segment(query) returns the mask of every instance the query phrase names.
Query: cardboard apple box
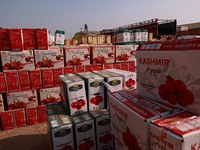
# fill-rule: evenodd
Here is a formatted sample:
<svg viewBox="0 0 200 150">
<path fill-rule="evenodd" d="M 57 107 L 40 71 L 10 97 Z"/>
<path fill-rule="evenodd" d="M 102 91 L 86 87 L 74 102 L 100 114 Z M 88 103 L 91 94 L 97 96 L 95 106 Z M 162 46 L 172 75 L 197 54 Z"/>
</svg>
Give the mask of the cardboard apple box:
<svg viewBox="0 0 200 150">
<path fill-rule="evenodd" d="M 36 107 L 32 107 L 30 108 L 26 108 L 26 114 L 27 124 L 30 125 L 37 124 L 38 122 L 37 115 L 37 111 Z"/>
<path fill-rule="evenodd" d="M 134 149 L 134 148 L 138 150 L 150 149 L 150 122 L 153 120 L 163 117 L 167 116 L 171 113 L 171 109 L 168 109 L 143 97 L 132 91 L 133 92 L 131 92 L 127 90 L 121 90 L 123 91 L 114 92 L 109 94 L 110 115 L 111 127 L 111 132 L 114 134 L 115 138 L 115 143 L 116 149 L 124 149 L 122 150 Z"/>
<path fill-rule="evenodd" d="M 88 111 L 87 100 L 86 96 L 85 85 L 84 80 L 83 80 L 78 76 L 74 74 L 67 74 L 63 75 L 59 75 L 59 79 L 60 89 L 61 95 L 60 93 L 63 102 L 68 111 L 71 117 L 72 116 Z"/>
<path fill-rule="evenodd" d="M 135 61 L 135 53 L 136 49 L 135 45 L 116 45 L 116 62 L 132 61 Z"/>
<path fill-rule="evenodd" d="M 52 150 L 59 150 L 64 149 L 71 150 L 75 149 L 74 146 L 74 138 L 73 126 L 69 116 L 68 117 L 67 113 L 63 107 L 65 107 L 60 103 L 48 103 L 47 106 L 47 121 L 48 135 L 49 139 L 50 147 Z"/>
<path fill-rule="evenodd" d="M 85 65 L 85 72 L 89 72 L 93 71 L 93 65 Z"/>
<path fill-rule="evenodd" d="M 136 68 L 135 63 L 135 61 L 132 61 L 128 62 L 128 71 L 135 72 L 135 66 Z"/>
<path fill-rule="evenodd" d="M 36 50 L 34 51 L 35 57 L 35 61 L 36 69 L 49 68 L 59 68 L 64 67 L 64 57 L 63 50 L 61 49 L 52 49 L 48 50 Z"/>
<path fill-rule="evenodd" d="M 19 92 L 10 93 L 6 93 L 6 95 L 8 107 L 9 110 L 14 109 L 25 108 L 36 107 L 38 105 L 38 101 L 37 92 L 36 90 L 31 90 L 27 91 Z"/>
<path fill-rule="evenodd" d="M 13 112 L 11 111 L 5 111 L 0 113 L 1 117 L 2 128 L 3 130 L 7 130 L 14 129 L 15 125 L 14 126 Z"/>
<path fill-rule="evenodd" d="M 64 45 L 65 33 L 65 31 L 56 30 L 55 37 L 55 45 L 60 45 L 60 46 Z"/>
<path fill-rule="evenodd" d="M 84 66 L 82 65 L 80 66 L 74 66 L 75 73 L 80 73 L 84 72 Z"/>
<path fill-rule="evenodd" d="M 41 70 L 42 74 L 42 78 L 43 88 L 48 88 L 53 87 L 53 76 L 52 69 L 43 69 Z"/>
<path fill-rule="evenodd" d="M 93 119 L 89 113 L 85 113 L 78 115 L 71 118 L 73 123 L 74 129 L 74 133 L 76 149 L 85 149 L 96 150 L 96 146 L 95 129 L 94 121 Z"/>
<path fill-rule="evenodd" d="M 25 127 L 26 126 L 26 122 L 25 111 L 24 109 L 15 109 L 17 110 L 13 110 L 13 114 L 15 123 L 15 127 L 17 128 L 21 127 Z"/>
<path fill-rule="evenodd" d="M 47 29 L 36 29 L 36 37 L 37 49 L 40 50 L 46 50 L 49 48 L 48 35 L 49 37 L 48 33 L 49 35 L 49 30 Z"/>
<path fill-rule="evenodd" d="M 10 50 L 11 49 L 10 45 L 9 30 L 10 29 L 0 29 L 0 40 L 1 42 L 0 46 L 0 50 Z"/>
<path fill-rule="evenodd" d="M 120 63 L 113 63 L 113 69 L 120 69 Z"/>
<path fill-rule="evenodd" d="M 53 78 L 54 86 L 56 87 L 60 86 L 59 85 L 58 75 L 62 75 L 63 73 L 63 68 L 53 68 Z"/>
<path fill-rule="evenodd" d="M 109 64 L 103 64 L 103 69 L 112 69 L 112 64 L 111 63 Z"/>
<path fill-rule="evenodd" d="M 136 86 L 136 73 L 132 72 L 119 70 L 115 69 L 106 69 L 110 72 L 111 72 L 121 75 L 123 78 L 123 89 L 134 89 L 138 88 Z"/>
<path fill-rule="evenodd" d="M 81 47 L 77 46 L 75 47 L 67 47 L 63 48 L 65 53 L 65 65 L 68 66 L 73 65 L 71 66 L 78 65 L 90 65 L 90 51 L 89 47 Z"/>
<path fill-rule="evenodd" d="M 96 71 L 103 70 L 103 68 L 102 64 L 96 64 L 94 65 L 93 66 L 93 71 Z"/>
<path fill-rule="evenodd" d="M 64 74 L 67 74 L 74 73 L 74 69 L 73 66 L 66 66 L 68 67 L 64 67 L 63 70 Z"/>
<path fill-rule="evenodd" d="M 42 88 L 42 85 L 41 72 L 40 70 L 30 70 L 29 73 L 31 88 L 32 89 L 38 89 Z"/>
<path fill-rule="evenodd" d="M 121 65 L 120 69 L 123 70 L 127 71 L 128 69 L 128 62 L 121 62 L 120 65 L 121 63 L 120 67 Z"/>
<path fill-rule="evenodd" d="M 9 34 L 10 40 L 11 50 L 14 51 L 20 51 L 24 50 L 24 45 L 23 36 L 22 29 L 9 29 Z"/>
<path fill-rule="evenodd" d="M 9 51 L 1 51 L 1 57 L 3 70 L 4 72 L 20 70 L 34 70 L 35 68 L 34 63 L 34 59 L 33 50 L 28 50 L 26 51 L 17 52 Z"/>
<path fill-rule="evenodd" d="M 85 81 L 85 85 L 87 98 L 88 107 L 89 111 L 98 109 L 102 109 L 105 108 L 104 85 L 102 85 L 101 81 L 104 81 L 104 78 L 98 75 L 91 72 L 86 72 L 84 73 L 80 73 L 76 74 L 78 75 Z"/>
<path fill-rule="evenodd" d="M 27 50 L 32 50 L 36 49 L 36 33 L 35 29 L 23 29 L 24 44 L 24 49 Z"/>
<path fill-rule="evenodd" d="M 3 98 L 2 94 L 0 94 L 0 113 L 4 111 L 4 105 Z"/>
<path fill-rule="evenodd" d="M 0 93 L 5 93 L 6 91 L 6 87 L 5 83 L 4 74 L 2 73 L 0 73 Z"/>
<path fill-rule="evenodd" d="M 38 123 L 46 122 L 47 120 L 46 107 L 45 105 L 40 105 L 42 106 L 37 106 L 37 111 L 38 115 L 37 113 L 38 117 Z"/>
<path fill-rule="evenodd" d="M 200 125 L 200 117 L 195 114 L 186 111 L 182 111 L 167 117 L 153 121 L 150 125 L 150 133 L 151 149 L 159 150 L 163 149 L 192 150 L 198 150 L 200 147 L 199 135 Z"/>
<path fill-rule="evenodd" d="M 90 49 L 91 60 L 91 64 L 99 64 L 110 63 L 114 63 L 115 61 L 115 47 L 113 46 L 91 46 Z"/>
<path fill-rule="evenodd" d="M 40 89 L 39 91 L 41 103 L 43 105 L 49 103 L 51 103 L 56 102 L 61 100 L 60 93 L 60 87 L 54 87 L 52 88 Z"/>
<path fill-rule="evenodd" d="M 19 91 L 18 83 L 17 76 L 16 72 L 4 72 L 5 78 L 6 88 L 7 86 L 7 92 L 15 92 Z"/>
<path fill-rule="evenodd" d="M 200 39 L 185 39 L 169 41 L 161 41 L 142 43 L 138 48 L 136 52 L 137 58 L 137 63 L 138 71 L 137 69 L 138 85 L 138 92 L 145 96 L 182 109 L 187 110 L 194 113 L 200 114 L 200 100 L 199 96 L 200 86 L 198 83 L 200 73 L 198 64 L 199 60 L 200 49 L 199 42 L 200 44 Z"/>
<path fill-rule="evenodd" d="M 107 149 L 112 149 L 114 146 L 114 140 L 113 140 L 114 138 L 112 132 L 111 134 L 110 122 L 109 111 L 105 109 L 100 109 L 96 111 L 91 111 L 89 112 L 92 117 L 94 118 L 95 126 L 96 138 L 97 148 L 98 150 Z"/>
<path fill-rule="evenodd" d="M 29 77 L 28 70 L 24 70 L 22 71 L 17 71 L 18 80 L 19 84 L 19 87 L 21 91 L 28 90 L 32 89 L 31 88 L 30 85 L 30 81 Z"/>
</svg>

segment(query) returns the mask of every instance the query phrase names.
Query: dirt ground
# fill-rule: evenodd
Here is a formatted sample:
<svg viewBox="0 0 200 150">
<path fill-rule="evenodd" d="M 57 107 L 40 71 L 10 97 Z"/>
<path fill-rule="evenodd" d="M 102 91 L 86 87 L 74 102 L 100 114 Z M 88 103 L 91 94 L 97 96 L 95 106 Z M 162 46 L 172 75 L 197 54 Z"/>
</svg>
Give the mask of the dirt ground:
<svg viewBox="0 0 200 150">
<path fill-rule="evenodd" d="M 26 127 L 16 128 L 11 130 L 5 131 L 0 131 L 0 150 L 50 150 L 47 133 L 47 123 L 37 123 L 39 124 L 31 125 Z"/>
</svg>

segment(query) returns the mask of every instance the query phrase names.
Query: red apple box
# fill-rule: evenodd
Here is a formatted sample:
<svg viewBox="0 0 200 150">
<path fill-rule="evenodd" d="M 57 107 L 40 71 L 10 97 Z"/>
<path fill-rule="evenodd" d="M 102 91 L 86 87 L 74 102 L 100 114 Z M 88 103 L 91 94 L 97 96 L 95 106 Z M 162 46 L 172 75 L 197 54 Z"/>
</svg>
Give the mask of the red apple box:
<svg viewBox="0 0 200 150">
<path fill-rule="evenodd" d="M 53 70 L 53 75 L 54 81 L 53 79 L 54 83 L 54 86 L 56 87 L 60 86 L 59 85 L 58 75 L 62 75 L 63 73 L 63 69 L 61 68 L 56 68 L 54 69 Z"/>
<path fill-rule="evenodd" d="M 93 65 L 85 65 L 85 72 L 89 72 L 93 71 Z"/>
<path fill-rule="evenodd" d="M 46 88 L 53 87 L 53 78 L 52 69 L 42 69 L 42 78 L 43 88 Z"/>
<path fill-rule="evenodd" d="M 105 70 L 106 69 L 112 69 L 112 64 L 110 63 L 106 64 L 103 64 Z"/>
<path fill-rule="evenodd" d="M 48 29 L 36 29 L 36 35 L 37 49 L 40 50 L 47 50 L 49 48 L 48 37 Z"/>
<path fill-rule="evenodd" d="M 15 92 L 19 91 L 18 83 L 17 76 L 16 72 L 5 72 L 4 75 L 5 75 L 5 79 L 7 88 L 7 92 Z"/>
<path fill-rule="evenodd" d="M 31 107 L 33 108 L 26 108 L 26 113 L 27 121 L 28 125 L 30 125 L 38 123 L 37 118 L 37 111 L 36 107 Z"/>
<path fill-rule="evenodd" d="M 23 70 L 25 71 L 17 71 L 19 86 L 19 87 L 21 91 L 26 90 L 30 90 L 31 89 L 30 85 L 30 81 L 28 71 L 26 70 L 27 71 Z"/>
<path fill-rule="evenodd" d="M 96 64 L 98 65 L 93 65 L 93 71 L 96 71 L 104 69 L 102 68 L 102 64 Z"/>
<path fill-rule="evenodd" d="M 1 121 L 3 130 L 7 130 L 14 129 L 14 124 L 13 115 L 12 111 L 3 111 L 5 112 L 1 112 L 0 116 L 1 114 Z"/>
<path fill-rule="evenodd" d="M 24 49 L 27 50 L 36 49 L 36 33 L 35 29 L 23 29 L 24 41 Z"/>
<path fill-rule="evenodd" d="M 4 74 L 2 73 L 0 73 L 0 93 L 2 93 L 6 92 L 6 87 L 5 83 Z"/>
<path fill-rule="evenodd" d="M 47 120 L 46 107 L 46 105 L 40 105 L 42 106 L 37 106 L 38 118 L 38 122 L 40 123 L 48 121 Z"/>
<path fill-rule="evenodd" d="M 121 62 L 121 70 L 123 70 L 127 71 L 128 69 L 128 63 L 126 62 Z"/>
<path fill-rule="evenodd" d="M 73 66 L 68 66 L 63 68 L 64 74 L 67 74 L 74 73 L 74 69 Z"/>
<path fill-rule="evenodd" d="M 24 109 L 15 109 L 17 110 L 13 110 L 14 117 L 15 123 L 16 128 L 21 127 L 22 127 L 26 126 L 26 122 L 25 111 Z"/>
<path fill-rule="evenodd" d="M 113 69 L 120 69 L 120 63 L 114 63 L 113 65 Z"/>
<path fill-rule="evenodd" d="M 11 49 L 10 45 L 9 30 L 10 29 L 0 29 L 0 42 L 1 42 L 0 46 L 0 50 L 10 50 Z"/>
<path fill-rule="evenodd" d="M 128 62 L 128 71 L 135 72 L 135 61 L 130 61 L 132 62 Z"/>
<path fill-rule="evenodd" d="M 80 65 L 82 66 L 74 66 L 77 74 L 78 73 L 84 72 L 84 66 Z"/>
<path fill-rule="evenodd" d="M 31 89 L 38 89 L 42 88 L 41 73 L 41 71 L 39 70 L 30 70 L 29 72 L 31 87 Z"/>
<path fill-rule="evenodd" d="M 11 50 L 14 51 L 20 51 L 24 50 L 23 42 L 23 38 L 22 29 L 9 29 L 10 42 L 11 46 Z"/>
</svg>

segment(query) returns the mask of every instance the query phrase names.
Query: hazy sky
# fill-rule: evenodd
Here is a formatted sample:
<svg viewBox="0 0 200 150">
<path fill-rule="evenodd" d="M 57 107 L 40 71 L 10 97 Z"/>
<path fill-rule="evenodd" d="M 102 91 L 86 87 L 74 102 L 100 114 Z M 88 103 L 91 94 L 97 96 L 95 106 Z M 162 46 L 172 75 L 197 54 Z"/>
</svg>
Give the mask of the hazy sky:
<svg viewBox="0 0 200 150">
<path fill-rule="evenodd" d="M 66 38 L 72 38 L 75 33 L 80 31 L 81 26 L 83 29 L 86 22 L 90 31 L 108 29 L 121 26 L 139 22 L 155 18 L 164 19 L 177 19 L 177 23 L 178 25 L 197 22 L 200 22 L 200 0 L 0 0 L 0 27 L 9 28 L 46 28 L 50 29 L 51 33 L 54 34 L 55 30 L 62 30 L 66 32 Z"/>
</svg>

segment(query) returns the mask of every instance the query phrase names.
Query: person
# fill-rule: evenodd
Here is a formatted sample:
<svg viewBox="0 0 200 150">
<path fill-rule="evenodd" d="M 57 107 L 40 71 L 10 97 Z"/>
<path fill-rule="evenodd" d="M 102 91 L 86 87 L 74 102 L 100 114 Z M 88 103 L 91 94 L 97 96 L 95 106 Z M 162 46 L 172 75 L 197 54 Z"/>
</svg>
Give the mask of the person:
<svg viewBox="0 0 200 150">
<path fill-rule="evenodd" d="M 85 27 L 85 31 L 89 32 L 88 31 L 88 27 L 86 23 L 84 26 Z"/>
</svg>

